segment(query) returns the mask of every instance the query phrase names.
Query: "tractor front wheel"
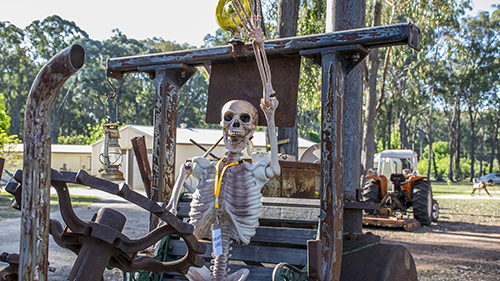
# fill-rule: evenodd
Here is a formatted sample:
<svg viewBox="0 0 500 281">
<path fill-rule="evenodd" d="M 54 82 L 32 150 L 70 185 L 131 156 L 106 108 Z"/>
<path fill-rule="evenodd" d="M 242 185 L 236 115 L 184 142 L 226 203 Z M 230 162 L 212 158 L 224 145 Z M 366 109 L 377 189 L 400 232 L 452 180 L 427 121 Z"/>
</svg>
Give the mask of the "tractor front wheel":
<svg viewBox="0 0 500 281">
<path fill-rule="evenodd" d="M 436 206 L 438 209 L 437 201 L 436 205 L 433 204 L 432 193 L 430 186 L 427 180 L 420 180 L 416 182 L 413 191 L 413 198 L 412 202 L 414 218 L 419 221 L 423 225 L 430 225 L 433 220 L 437 220 L 438 212 L 437 209 L 435 213 L 433 209 Z M 435 218 L 432 216 L 435 215 Z"/>
<path fill-rule="evenodd" d="M 437 201 L 433 199 L 432 202 L 432 221 L 436 223 L 439 217 L 439 205 Z"/>
</svg>

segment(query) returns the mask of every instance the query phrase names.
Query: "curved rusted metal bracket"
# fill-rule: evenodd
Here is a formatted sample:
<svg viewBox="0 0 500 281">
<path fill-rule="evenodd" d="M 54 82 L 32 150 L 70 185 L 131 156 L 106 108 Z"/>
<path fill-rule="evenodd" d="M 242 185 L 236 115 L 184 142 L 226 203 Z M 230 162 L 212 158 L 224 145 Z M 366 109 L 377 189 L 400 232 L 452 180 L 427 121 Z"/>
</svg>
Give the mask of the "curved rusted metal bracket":
<svg viewBox="0 0 500 281">
<path fill-rule="evenodd" d="M 96 280 L 100 279 L 107 265 L 129 272 L 144 270 L 151 271 L 157 274 L 164 272 L 176 272 L 185 274 L 191 266 L 201 267 L 205 262 L 200 255 L 206 252 L 206 246 L 198 241 L 193 234 L 193 226 L 183 222 L 166 210 L 164 204 L 159 204 L 130 189 L 126 184 L 118 184 L 91 176 L 83 170 L 78 173 L 52 170 L 51 177 L 52 186 L 56 189 L 62 218 L 67 225 L 63 227 L 59 221 L 50 219 L 50 232 L 57 244 L 76 253 L 78 257 L 69 276 L 69 280 Z M 160 217 L 166 224 L 137 239 L 131 239 L 121 233 L 126 219 L 121 213 L 112 209 L 102 208 L 94 216 L 91 221 L 81 220 L 74 212 L 72 207 L 68 188 L 66 183 L 80 183 L 121 197 Z M 149 257 L 137 257 L 137 252 L 150 246 L 169 234 L 175 234 L 183 238 L 187 247 L 187 253 L 181 259 L 169 262 L 161 262 Z M 20 183 L 10 184 L 8 189 L 16 198 L 20 198 L 22 188 Z M 22 182 L 22 171 L 18 170 L 14 177 L 17 181 Z"/>
</svg>

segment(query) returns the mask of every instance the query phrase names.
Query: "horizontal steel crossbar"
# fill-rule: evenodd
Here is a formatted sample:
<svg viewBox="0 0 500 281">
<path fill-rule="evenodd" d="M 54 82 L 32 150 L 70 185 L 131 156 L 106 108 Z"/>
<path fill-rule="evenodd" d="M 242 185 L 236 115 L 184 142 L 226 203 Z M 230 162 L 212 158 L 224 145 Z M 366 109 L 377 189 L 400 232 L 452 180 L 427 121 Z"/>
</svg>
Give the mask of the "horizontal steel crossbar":
<svg viewBox="0 0 500 281">
<path fill-rule="evenodd" d="M 366 48 L 375 48 L 387 46 L 402 45 L 408 45 L 416 50 L 420 50 L 420 29 L 411 23 L 403 23 L 393 25 L 347 30 L 321 34 L 277 39 L 266 41 L 265 46 L 266 52 L 269 57 L 296 54 L 303 50 L 358 44 Z M 231 45 L 208 48 L 186 50 L 174 52 L 160 53 L 108 59 L 107 75 L 114 78 L 120 78 L 124 73 L 131 72 L 152 72 L 151 66 L 156 66 L 160 67 L 172 64 L 184 63 L 190 65 L 195 65 L 212 64 L 235 61 L 245 60 L 254 58 L 252 45 L 248 43 L 244 45 L 246 52 L 234 52 Z"/>
</svg>

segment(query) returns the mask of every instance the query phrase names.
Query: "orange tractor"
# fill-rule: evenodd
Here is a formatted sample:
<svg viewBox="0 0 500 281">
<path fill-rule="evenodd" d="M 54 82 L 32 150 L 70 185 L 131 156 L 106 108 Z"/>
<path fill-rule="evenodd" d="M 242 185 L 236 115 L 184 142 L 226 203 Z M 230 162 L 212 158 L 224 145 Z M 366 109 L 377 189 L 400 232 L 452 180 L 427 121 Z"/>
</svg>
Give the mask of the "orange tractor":
<svg viewBox="0 0 500 281">
<path fill-rule="evenodd" d="M 364 186 L 362 190 L 363 201 L 376 203 L 380 203 L 380 207 L 374 210 L 370 210 L 363 216 L 363 223 L 368 224 L 395 227 L 402 227 L 406 230 L 410 230 L 422 225 L 429 225 L 433 221 L 437 221 L 439 213 L 439 205 L 433 198 L 431 186 L 427 178 L 418 175 L 417 154 L 411 150 L 384 150 L 376 157 L 377 169 L 370 169 L 367 174 L 369 180 Z M 403 217 L 412 211 L 414 219 Z"/>
</svg>

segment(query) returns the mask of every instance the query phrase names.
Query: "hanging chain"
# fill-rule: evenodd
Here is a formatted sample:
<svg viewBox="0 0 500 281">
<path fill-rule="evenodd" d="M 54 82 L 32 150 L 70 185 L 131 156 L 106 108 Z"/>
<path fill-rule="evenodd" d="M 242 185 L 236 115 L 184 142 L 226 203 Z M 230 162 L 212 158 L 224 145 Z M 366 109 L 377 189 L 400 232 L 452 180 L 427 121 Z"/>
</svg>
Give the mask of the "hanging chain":
<svg viewBox="0 0 500 281">
<path fill-rule="evenodd" d="M 106 80 L 108 84 L 109 84 L 113 91 L 113 94 L 111 95 L 105 93 L 106 98 L 104 106 L 104 115 L 105 123 L 110 123 L 106 120 L 108 120 L 112 118 L 108 118 L 107 111 L 108 101 L 109 99 L 113 99 L 115 103 L 115 116 L 114 120 L 111 120 L 111 122 L 116 123 L 118 118 L 118 102 L 115 97 L 116 97 L 116 90 L 112 84 L 109 79 L 109 77 L 106 77 Z"/>
<path fill-rule="evenodd" d="M 114 87 L 110 81 L 108 76 L 107 78 L 106 76 L 106 80 L 108 84 L 109 84 L 113 91 L 113 95 L 111 96 L 106 93 L 105 95 L 109 98 L 115 98 L 116 96 L 116 91 Z"/>
</svg>

